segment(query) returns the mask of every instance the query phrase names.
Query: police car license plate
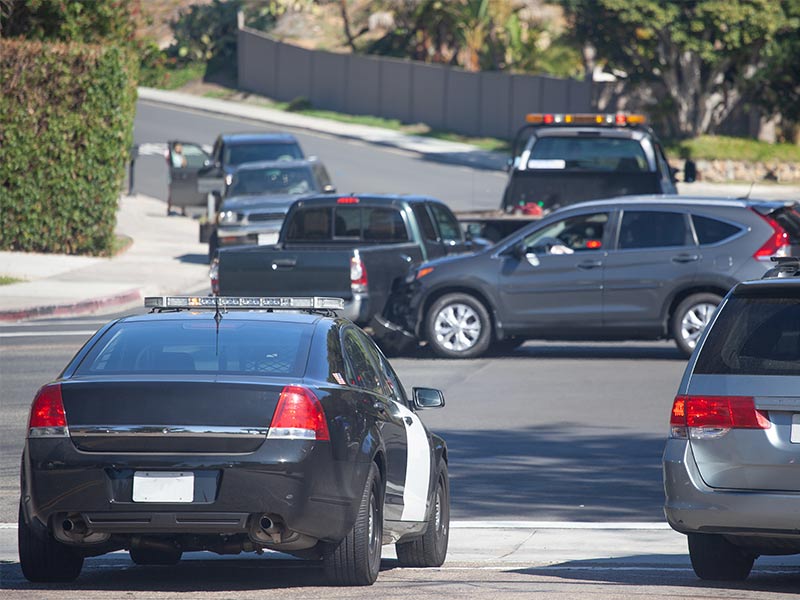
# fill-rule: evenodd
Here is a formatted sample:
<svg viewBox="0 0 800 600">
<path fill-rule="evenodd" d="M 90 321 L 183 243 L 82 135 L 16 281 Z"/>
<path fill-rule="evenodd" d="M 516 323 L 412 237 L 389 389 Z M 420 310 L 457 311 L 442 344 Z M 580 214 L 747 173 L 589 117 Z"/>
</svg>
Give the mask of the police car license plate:
<svg viewBox="0 0 800 600">
<path fill-rule="evenodd" d="M 134 471 L 132 501 L 137 502 L 166 503 L 188 503 L 193 501 L 194 491 L 194 474 L 190 472 L 166 472 Z"/>
<path fill-rule="evenodd" d="M 791 428 L 790 441 L 793 443 L 800 443 L 800 412 L 792 415 L 792 424 Z"/>
</svg>

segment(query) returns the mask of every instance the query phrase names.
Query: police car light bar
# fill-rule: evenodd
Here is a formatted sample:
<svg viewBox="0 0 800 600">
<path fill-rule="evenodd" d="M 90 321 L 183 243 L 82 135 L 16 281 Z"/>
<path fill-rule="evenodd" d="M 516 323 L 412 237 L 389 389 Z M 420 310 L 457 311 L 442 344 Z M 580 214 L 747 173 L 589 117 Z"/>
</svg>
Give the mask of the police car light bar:
<svg viewBox="0 0 800 600">
<path fill-rule="evenodd" d="M 146 297 L 143 304 L 147 308 L 159 309 L 178 308 L 205 308 L 210 309 L 223 308 L 228 310 L 235 309 L 280 309 L 287 310 L 318 309 L 341 310 L 345 307 L 343 298 L 323 297 L 263 297 L 205 296 L 157 296 L 155 297 Z"/>
<path fill-rule="evenodd" d="M 531 113 L 526 115 L 525 119 L 527 123 L 538 125 L 583 125 L 620 126 L 643 125 L 648 121 L 645 116 L 641 114 L 609 113 L 586 113 L 572 114 L 550 113 Z"/>
</svg>

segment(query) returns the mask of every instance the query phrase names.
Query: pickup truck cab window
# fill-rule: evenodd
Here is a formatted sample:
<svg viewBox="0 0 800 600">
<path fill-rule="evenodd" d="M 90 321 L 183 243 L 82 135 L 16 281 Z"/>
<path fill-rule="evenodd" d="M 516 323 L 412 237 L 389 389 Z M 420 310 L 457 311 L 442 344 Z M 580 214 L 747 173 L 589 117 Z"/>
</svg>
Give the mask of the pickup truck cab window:
<svg viewBox="0 0 800 600">
<path fill-rule="evenodd" d="M 432 242 L 438 242 L 438 236 L 432 221 L 424 204 L 413 204 L 412 210 L 420 227 L 420 231 L 425 241 Z"/>
<path fill-rule="evenodd" d="M 322 241 L 331 240 L 331 209 L 328 207 L 313 207 L 296 212 L 293 216 L 286 235 L 286 242 L 299 242 Z"/>
<path fill-rule="evenodd" d="M 446 242 L 458 242 L 462 241 L 462 236 L 461 229 L 454 215 L 446 208 L 438 204 L 431 203 L 429 206 L 438 226 L 442 240 Z"/>
<path fill-rule="evenodd" d="M 526 167 L 536 169 L 544 168 L 552 169 L 633 172 L 641 172 L 650 171 L 647 158 L 640 142 L 634 139 L 589 137 L 583 138 L 572 136 L 568 137 L 545 137 L 538 140 L 531 149 Z"/>
</svg>

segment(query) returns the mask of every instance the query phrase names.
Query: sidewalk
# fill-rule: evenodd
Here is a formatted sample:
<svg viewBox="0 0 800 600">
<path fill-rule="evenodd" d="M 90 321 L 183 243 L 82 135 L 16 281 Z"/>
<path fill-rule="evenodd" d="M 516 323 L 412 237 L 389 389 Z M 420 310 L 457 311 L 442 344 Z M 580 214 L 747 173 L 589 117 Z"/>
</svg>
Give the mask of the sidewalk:
<svg viewBox="0 0 800 600">
<path fill-rule="evenodd" d="M 147 196 L 136 195 L 121 198 L 116 232 L 134 239 L 133 244 L 124 252 L 114 258 L 104 258 L 12 252 L 0 252 L 0 274 L 25 280 L 24 282 L 0 286 L 0 322 L 5 322 L 52 316 L 63 316 L 115 311 L 140 306 L 144 296 L 208 292 L 207 245 L 198 242 L 198 226 L 196 221 L 178 216 L 167 217 L 165 203 Z"/>
</svg>

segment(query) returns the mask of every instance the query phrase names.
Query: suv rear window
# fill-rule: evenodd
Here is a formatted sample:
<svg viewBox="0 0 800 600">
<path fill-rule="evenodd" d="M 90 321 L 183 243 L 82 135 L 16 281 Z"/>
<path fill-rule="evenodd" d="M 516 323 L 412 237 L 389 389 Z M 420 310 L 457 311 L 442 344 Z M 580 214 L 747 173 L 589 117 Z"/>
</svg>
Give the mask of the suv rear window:
<svg viewBox="0 0 800 600">
<path fill-rule="evenodd" d="M 230 374 L 273 375 L 298 377 L 303 375 L 310 344 L 312 325 L 293 322 L 264 322 L 223 319 L 218 328 L 212 319 L 120 323 L 109 330 L 84 358 L 76 371 L 76 375 L 135 374 Z"/>
<path fill-rule="evenodd" d="M 698 374 L 773 375 L 800 375 L 800 294 L 793 296 L 776 296 L 754 295 L 733 296 L 727 301 L 712 327 L 698 357 L 694 372 Z"/>
<path fill-rule="evenodd" d="M 569 170 L 611 171 L 624 172 L 649 172 L 649 168 L 645 154 L 640 142 L 632 139 L 591 137 L 582 138 L 572 136 L 568 137 L 544 137 L 536 141 L 531 150 L 529 160 L 529 168 L 536 168 L 538 164 L 551 168 L 561 168 Z"/>
</svg>

